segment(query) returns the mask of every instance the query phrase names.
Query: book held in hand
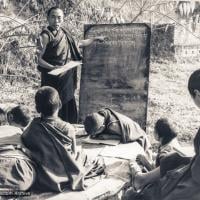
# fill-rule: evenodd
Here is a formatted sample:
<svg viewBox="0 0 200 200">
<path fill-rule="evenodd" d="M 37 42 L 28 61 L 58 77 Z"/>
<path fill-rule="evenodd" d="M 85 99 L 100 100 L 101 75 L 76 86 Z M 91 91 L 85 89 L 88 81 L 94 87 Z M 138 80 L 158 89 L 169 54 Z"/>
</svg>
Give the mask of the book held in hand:
<svg viewBox="0 0 200 200">
<path fill-rule="evenodd" d="M 61 67 L 50 71 L 48 74 L 53 75 L 59 75 L 63 73 L 68 71 L 69 70 L 73 68 L 81 65 L 83 63 L 79 61 L 71 61 L 69 62 L 63 66 Z"/>
</svg>

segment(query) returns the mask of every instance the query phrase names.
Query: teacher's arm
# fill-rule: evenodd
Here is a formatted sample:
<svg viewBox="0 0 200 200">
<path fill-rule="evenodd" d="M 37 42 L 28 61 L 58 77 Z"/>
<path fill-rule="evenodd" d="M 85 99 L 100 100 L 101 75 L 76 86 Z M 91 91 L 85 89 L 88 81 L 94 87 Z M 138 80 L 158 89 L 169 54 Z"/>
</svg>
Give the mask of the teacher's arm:
<svg viewBox="0 0 200 200">
<path fill-rule="evenodd" d="M 56 69 L 57 67 L 53 65 L 52 65 L 44 60 L 43 58 L 44 52 L 45 54 L 46 47 L 49 41 L 49 38 L 47 34 L 44 34 L 40 36 L 39 52 L 38 55 L 38 65 L 46 69 L 51 70 Z"/>
<path fill-rule="evenodd" d="M 96 37 L 87 39 L 79 41 L 79 44 L 78 45 L 80 48 L 89 46 L 90 45 L 94 42 L 96 41 L 103 42 L 105 41 L 106 37 L 104 36 L 98 36 Z"/>
</svg>

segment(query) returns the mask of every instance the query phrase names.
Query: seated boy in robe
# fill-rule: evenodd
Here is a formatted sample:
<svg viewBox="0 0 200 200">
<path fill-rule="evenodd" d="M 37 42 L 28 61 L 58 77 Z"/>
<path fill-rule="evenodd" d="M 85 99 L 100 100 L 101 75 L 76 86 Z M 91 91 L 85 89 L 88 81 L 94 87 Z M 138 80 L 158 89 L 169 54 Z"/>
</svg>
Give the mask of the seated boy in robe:
<svg viewBox="0 0 200 200">
<path fill-rule="evenodd" d="M 24 132 L 22 136 L 23 141 L 27 148 L 29 149 L 34 160 L 38 164 L 37 177 L 37 181 L 41 186 L 41 187 L 46 189 L 46 191 L 52 191 L 61 192 L 65 189 L 69 187 L 73 190 L 80 190 L 84 189 L 83 180 L 88 169 L 85 166 L 87 162 L 85 158 L 81 154 L 77 152 L 76 148 L 75 131 L 74 127 L 69 123 L 62 120 L 58 117 L 58 112 L 61 107 L 61 103 L 58 92 L 54 88 L 47 86 L 42 86 L 37 92 L 35 96 L 35 100 L 36 108 L 37 112 L 41 114 L 41 116 L 33 119 L 31 123 Z"/>
<path fill-rule="evenodd" d="M 22 106 L 15 106 L 7 113 L 2 109 L 0 109 L 0 125 L 1 123 L 0 130 L 0 164 L 1 162 L 0 169 L 0 189 L 7 190 L 20 190 L 24 191 L 30 188 L 34 182 L 35 178 L 35 171 L 33 163 L 27 154 L 28 153 L 22 143 L 21 138 L 22 130 L 20 130 L 29 124 L 30 118 L 28 109 Z"/>
<path fill-rule="evenodd" d="M 133 142 L 136 141 L 142 146 L 149 157 L 151 157 L 150 143 L 145 132 L 140 126 L 139 124 L 128 117 L 109 108 L 104 108 L 96 112 L 88 115 L 85 119 L 84 124 L 86 132 L 93 138 L 100 139 L 118 139 L 123 143 Z"/>
</svg>

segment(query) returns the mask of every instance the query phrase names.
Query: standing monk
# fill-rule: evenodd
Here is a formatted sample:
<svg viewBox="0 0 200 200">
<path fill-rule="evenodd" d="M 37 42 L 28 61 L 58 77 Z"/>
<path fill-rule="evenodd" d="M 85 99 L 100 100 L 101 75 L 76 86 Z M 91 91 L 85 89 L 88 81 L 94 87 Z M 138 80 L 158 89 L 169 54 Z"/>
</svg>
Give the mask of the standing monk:
<svg viewBox="0 0 200 200">
<path fill-rule="evenodd" d="M 62 107 L 59 112 L 59 116 L 65 121 L 72 123 L 77 123 L 78 117 L 77 110 L 74 93 L 76 88 L 77 82 L 77 72 L 76 68 L 71 69 L 57 76 L 48 74 L 51 70 L 56 69 L 63 66 L 67 63 L 72 60 L 77 61 L 81 60 L 81 56 L 76 45 L 74 40 L 68 31 L 61 26 L 64 20 L 64 13 L 59 7 L 53 7 L 48 10 L 47 14 L 47 18 L 49 26 L 42 31 L 40 37 L 40 48 L 40 52 L 38 60 L 38 69 L 41 73 L 41 86 L 50 86 L 55 88 L 58 92 L 60 96 L 62 104 Z M 78 46 L 82 47 L 90 45 L 93 41 L 103 41 L 104 37 L 98 37 L 94 38 L 80 41 Z"/>
</svg>

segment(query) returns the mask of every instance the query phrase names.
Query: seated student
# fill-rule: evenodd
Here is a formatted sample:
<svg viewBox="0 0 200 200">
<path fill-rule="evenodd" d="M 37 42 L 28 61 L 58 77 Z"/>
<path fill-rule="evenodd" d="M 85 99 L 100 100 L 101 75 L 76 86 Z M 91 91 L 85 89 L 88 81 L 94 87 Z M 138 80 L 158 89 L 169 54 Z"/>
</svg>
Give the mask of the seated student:
<svg viewBox="0 0 200 200">
<path fill-rule="evenodd" d="M 15 106 L 11 108 L 7 111 L 7 116 L 8 122 L 10 125 L 22 128 L 26 127 L 30 121 L 31 117 L 30 119 L 30 113 L 29 109 L 28 109 L 24 106 L 20 105 L 16 105 L 18 106 Z"/>
<path fill-rule="evenodd" d="M 35 118 L 23 133 L 22 138 L 25 145 L 30 151 L 32 156 L 34 160 L 38 165 L 37 170 L 37 181 L 39 185 L 47 191 L 52 191 L 61 192 L 65 189 L 71 187 L 72 190 L 79 190 L 84 189 L 83 180 L 87 170 L 89 170 L 90 166 L 86 166 L 88 163 L 86 159 L 81 154 L 77 152 L 76 148 L 75 131 L 74 127 L 69 123 L 62 120 L 58 117 L 58 112 L 61 106 L 61 103 L 58 92 L 53 88 L 48 86 L 42 86 L 37 92 L 35 96 L 35 100 L 36 108 L 37 112 L 41 114 L 41 117 Z"/>
<path fill-rule="evenodd" d="M 155 161 L 155 167 L 154 166 L 154 164 L 149 163 L 148 159 L 146 158 L 142 155 L 138 155 L 137 160 L 138 163 L 144 166 L 149 170 L 153 169 L 153 168 L 158 167 L 160 164 L 161 159 L 168 155 L 176 152 L 182 156 L 185 156 L 185 154 L 182 149 L 177 139 L 177 134 L 174 129 L 169 123 L 169 122 L 166 118 L 162 118 L 158 120 L 157 121 L 155 124 L 154 138 L 159 142 L 158 152 Z"/>
<path fill-rule="evenodd" d="M 4 120 L 4 124 L 7 124 L 8 122 L 8 118 L 7 114 L 13 109 L 17 107 L 20 107 L 21 110 L 22 108 L 23 110 L 24 106 L 19 106 L 18 104 L 10 103 L 1 103 L 0 106 L 1 111 L 2 115 L 2 117 L 3 115 L 5 119 Z"/>
<path fill-rule="evenodd" d="M 145 185 L 154 183 L 156 181 L 160 181 L 160 185 L 155 189 L 160 191 L 159 196 L 155 196 L 151 199 L 174 200 L 174 199 L 179 200 L 200 200 L 200 172 L 199 174 L 200 168 L 200 129 L 199 129 L 194 139 L 194 143 L 195 155 L 189 163 L 182 167 L 175 168 L 174 170 L 168 171 L 161 177 L 161 173 L 162 169 L 171 157 L 171 156 L 167 157 L 160 162 L 160 167 L 157 168 L 148 173 L 141 173 L 139 168 L 134 164 L 132 166 L 133 176 L 135 176 L 133 183 L 136 188 L 143 188 Z M 196 105 L 200 108 L 200 70 L 196 70 L 196 71 L 192 73 L 189 79 L 188 84 L 188 89 L 190 94 Z M 144 199 L 141 194 L 141 198 L 137 198 L 141 200 Z M 174 159 L 174 162 L 180 162 L 176 159 Z M 133 199 L 133 196 L 129 198 L 124 199 Z"/>
<path fill-rule="evenodd" d="M 20 133 L 22 134 L 23 128 L 28 125 L 28 124 L 30 120 L 30 114 L 29 109 L 26 108 L 26 106 L 18 105 L 12 105 L 12 107 L 7 108 L 7 106 L 1 107 L 0 110 L 0 123 L 1 127 L 0 132 L 1 137 L 12 136 L 13 134 Z"/>
<path fill-rule="evenodd" d="M 165 156 L 175 152 L 179 153 L 181 155 L 185 156 L 184 152 L 183 152 L 179 142 L 178 142 L 177 138 L 177 134 L 173 128 L 169 123 L 167 119 L 163 118 L 162 118 L 158 120 L 155 125 L 155 138 L 160 142 L 160 146 L 158 148 L 158 153 L 156 159 L 156 167 L 160 165 L 160 160 Z"/>
<path fill-rule="evenodd" d="M 148 139 L 146 134 L 139 125 L 139 124 L 134 121 L 128 117 L 108 108 L 105 108 L 99 111 L 88 115 L 85 119 L 84 124 L 86 132 L 93 138 L 102 139 L 117 139 L 121 140 L 122 143 L 126 143 L 136 141 L 141 145 L 148 154 L 152 154 L 151 153 L 149 149 L 150 147 L 150 143 Z"/>
<path fill-rule="evenodd" d="M 20 190 L 24 191 L 30 188 L 34 182 L 35 178 L 35 171 L 33 163 L 27 155 L 27 151 L 23 145 L 21 140 L 21 136 L 22 132 L 21 128 L 25 127 L 29 123 L 30 117 L 28 114 L 28 109 L 22 106 L 17 106 L 9 111 L 11 112 L 7 114 L 4 110 L 0 109 L 0 155 L 0 189 L 9 190 Z"/>
</svg>

